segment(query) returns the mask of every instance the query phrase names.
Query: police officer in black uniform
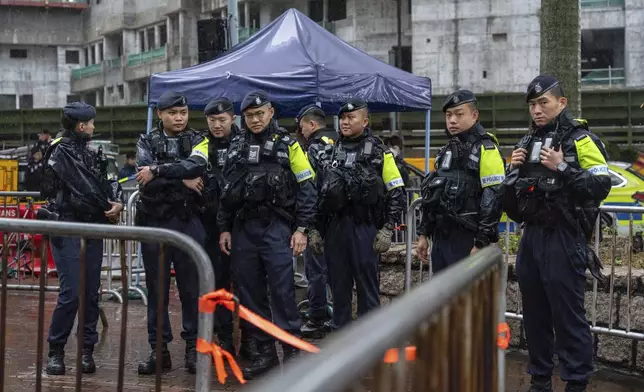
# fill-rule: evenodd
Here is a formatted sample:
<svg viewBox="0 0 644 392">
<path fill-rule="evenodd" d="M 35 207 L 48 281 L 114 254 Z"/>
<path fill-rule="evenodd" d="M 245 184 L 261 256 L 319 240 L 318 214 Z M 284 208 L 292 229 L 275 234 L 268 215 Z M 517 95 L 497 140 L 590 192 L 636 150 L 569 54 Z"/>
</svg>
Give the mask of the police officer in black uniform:
<svg viewBox="0 0 644 392">
<path fill-rule="evenodd" d="M 219 243 L 220 233 L 216 225 L 217 212 L 219 208 L 219 200 L 224 183 L 223 168 L 231 138 L 241 131 L 234 122 L 235 118 L 233 104 L 228 98 L 218 98 L 210 101 L 206 106 L 204 112 L 206 116 L 208 127 L 207 137 L 209 149 L 209 161 L 205 176 L 194 180 L 185 180 L 190 189 L 195 187 L 202 194 L 201 217 L 203 225 L 206 230 L 206 250 L 213 264 L 216 281 L 216 289 L 222 289 L 231 290 L 231 277 L 230 256 L 220 251 Z M 233 353 L 232 326 L 232 315 L 230 311 L 222 307 L 217 307 L 215 314 L 215 328 L 220 344 L 226 351 Z"/>
<path fill-rule="evenodd" d="M 498 241 L 498 224 L 502 214 L 499 188 L 505 177 L 505 162 L 498 148 L 495 137 L 487 132 L 479 122 L 479 113 L 477 109 L 475 96 L 470 90 L 459 90 L 448 96 L 442 108 L 446 119 L 446 134 L 450 139 L 449 143 L 440 150 L 435 161 L 435 170 L 426 177 L 421 185 L 423 201 L 422 206 L 422 222 L 419 229 L 418 256 L 423 260 L 427 261 L 428 239 L 432 237 L 432 272 L 437 273 L 480 249 Z"/>
<path fill-rule="evenodd" d="M 594 276 L 601 278 L 598 261 L 588 243 L 601 201 L 610 193 L 611 185 L 603 143 L 589 131 L 585 121 L 573 119 L 566 107 L 567 101 L 562 87 L 555 77 L 541 74 L 529 84 L 526 97 L 533 123 L 528 133 L 519 143 L 513 154 L 509 173 L 504 183 L 506 187 L 503 205 L 509 217 L 525 226 L 517 257 L 517 272 L 524 310 L 524 323 L 529 353 L 528 373 L 532 375 L 531 392 L 552 392 L 553 352 L 557 353 L 561 367 L 561 378 L 567 382 L 566 392 L 585 392 L 589 377 L 593 370 L 593 342 L 585 313 L 584 303 L 585 271 L 587 266 Z"/>
<path fill-rule="evenodd" d="M 307 322 L 302 326 L 301 330 L 304 337 L 321 338 L 325 331 L 325 324 L 328 319 L 327 302 L 327 270 L 323 252 L 322 241 L 314 241 L 313 244 L 321 247 L 314 252 L 309 246 L 305 251 L 305 272 L 308 282 L 308 299 L 309 309 Z M 337 137 L 337 133 L 334 129 L 326 127 L 326 116 L 324 111 L 316 105 L 308 105 L 301 109 L 296 118 L 298 129 L 305 141 L 304 147 L 307 152 L 307 156 L 312 167 L 316 173 L 320 172 L 319 154 L 323 151 L 325 146 L 332 145 Z M 309 236 L 320 236 L 321 226 L 310 232 Z M 318 177 L 315 185 L 320 185 Z"/>
<path fill-rule="evenodd" d="M 300 335 L 300 322 L 295 298 L 292 257 L 300 255 L 306 247 L 308 234 L 315 215 L 316 189 L 314 183 L 315 174 L 298 142 L 288 135 L 287 131 L 278 127 L 273 119 L 274 110 L 266 92 L 254 91 L 247 94 L 241 106 L 247 129 L 232 139 L 224 169 L 225 186 L 223 190 L 217 221 L 221 232 L 220 245 L 225 254 L 231 252 L 231 237 L 232 241 L 232 263 L 241 303 L 266 319 L 271 320 L 282 329 L 294 335 Z M 268 335 L 254 327 L 250 327 L 250 334 L 257 342 L 259 353 L 243 371 L 246 378 L 253 378 L 279 364 L 274 340 Z M 282 343 L 285 361 L 297 354 L 295 348 Z M 266 290 L 267 284 L 270 292 L 270 308 Z"/>
<path fill-rule="evenodd" d="M 63 110 L 61 137 L 54 140 L 45 155 L 45 164 L 41 185 L 41 193 L 49 202 L 48 207 L 38 212 L 37 219 L 92 223 L 117 223 L 123 208 L 122 191 L 118 182 L 107 180 L 107 171 L 99 156 L 87 146 L 95 130 L 94 121 L 96 114 L 94 107 L 80 102 L 69 103 Z M 46 372 L 51 375 L 65 375 L 64 347 L 71 332 L 79 305 L 81 240 L 77 237 L 52 237 L 50 243 L 60 282 L 60 290 L 56 307 L 53 314 L 49 331 L 49 352 Z M 84 336 L 82 356 L 82 373 L 94 373 L 96 369 L 93 357 L 94 346 L 98 340 L 96 327 L 99 316 L 99 294 L 101 267 L 103 259 L 103 241 L 99 239 L 86 239 L 86 306 L 84 310 Z"/>
<path fill-rule="evenodd" d="M 404 184 L 391 153 L 384 145 L 373 137 L 368 125 L 369 121 L 367 103 L 360 99 L 353 99 L 342 106 L 338 114 L 340 118 L 341 134 L 336 145 L 326 147 L 321 157 L 322 165 L 322 184 L 320 188 L 318 206 L 324 227 L 324 245 L 334 308 L 332 321 L 327 327 L 332 330 L 340 328 L 352 320 L 352 292 L 354 279 L 357 287 L 358 314 L 362 315 L 380 305 L 378 272 L 379 254 L 387 251 L 391 244 L 394 226 L 404 207 Z M 311 235 L 311 249 L 321 250 L 320 238 Z"/>
<path fill-rule="evenodd" d="M 199 195 L 189 182 L 182 182 L 202 176 L 205 172 L 208 161 L 208 138 L 188 126 L 188 103 L 186 97 L 176 92 L 165 92 L 159 99 L 157 106 L 158 126 L 147 135 L 142 135 L 137 144 L 137 165 L 140 169 L 135 178 L 140 186 L 140 198 L 137 204 L 137 225 L 170 229 L 186 234 L 203 246 L 205 238 L 205 232 L 198 215 Z M 182 309 L 182 338 L 186 341 L 185 366 L 191 374 L 196 372 L 196 349 L 199 287 L 197 270 L 185 254 L 174 248 L 169 248 L 165 251 L 164 270 L 165 282 L 157 282 L 159 263 L 159 245 L 154 243 L 142 243 L 142 250 L 148 293 L 148 340 L 152 350 L 148 359 L 138 365 L 138 374 L 154 374 L 156 367 L 156 346 L 157 342 L 156 317 L 163 317 L 163 371 L 171 370 L 171 362 L 167 344 L 173 340 L 167 308 L 170 282 L 170 268 L 174 266 Z M 157 298 L 160 290 L 166 311 L 161 315 L 157 315 Z"/>
</svg>

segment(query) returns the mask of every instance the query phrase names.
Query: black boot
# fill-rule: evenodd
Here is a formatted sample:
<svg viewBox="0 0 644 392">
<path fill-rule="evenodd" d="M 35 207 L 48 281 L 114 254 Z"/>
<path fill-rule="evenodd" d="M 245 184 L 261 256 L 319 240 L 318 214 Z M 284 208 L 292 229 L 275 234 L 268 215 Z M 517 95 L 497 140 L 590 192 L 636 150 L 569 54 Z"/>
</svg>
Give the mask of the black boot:
<svg viewBox="0 0 644 392">
<path fill-rule="evenodd" d="M 82 372 L 89 374 L 96 372 L 96 367 L 95 362 L 93 356 L 93 347 L 85 347 L 82 352 Z"/>
<path fill-rule="evenodd" d="M 64 352 L 64 345 L 50 344 L 48 356 L 48 362 L 46 368 L 46 373 L 49 375 L 65 375 Z"/>
<path fill-rule="evenodd" d="M 186 341 L 185 358 L 184 356 L 185 362 L 185 367 L 188 371 L 188 372 L 192 374 L 196 374 L 196 366 L 197 358 L 196 345 L 196 341 Z"/>
<path fill-rule="evenodd" d="M 157 360 L 156 353 L 156 349 L 152 348 L 150 356 L 143 362 L 139 363 L 138 370 L 138 374 L 145 375 L 150 375 L 156 373 L 156 366 Z M 162 349 L 162 372 L 170 371 L 172 366 L 171 361 L 170 354 L 165 344 Z"/>
<path fill-rule="evenodd" d="M 254 361 L 259 355 L 257 344 L 254 339 L 243 339 L 241 342 L 240 353 L 240 357 L 245 360 L 250 361 Z"/>
<path fill-rule="evenodd" d="M 528 392 L 552 392 L 552 384 L 551 377 L 545 376 L 532 376 L 531 381 L 531 386 Z"/>
<path fill-rule="evenodd" d="M 300 352 L 300 350 L 292 346 L 282 343 L 283 353 L 283 359 L 282 364 L 285 365 L 292 360 L 298 356 Z"/>
<path fill-rule="evenodd" d="M 303 337 L 308 338 L 316 339 L 320 339 L 324 338 L 326 331 L 325 322 L 324 320 L 310 319 L 301 327 L 301 330 Z"/>
<path fill-rule="evenodd" d="M 586 392 L 587 390 L 587 381 L 568 381 L 565 390 L 565 392 Z"/>
<path fill-rule="evenodd" d="M 274 341 L 271 340 L 267 342 L 258 343 L 258 354 L 256 358 L 252 360 L 250 364 L 242 370 L 245 379 L 251 380 L 265 373 L 275 367 L 279 365 L 279 361 Z"/>
</svg>

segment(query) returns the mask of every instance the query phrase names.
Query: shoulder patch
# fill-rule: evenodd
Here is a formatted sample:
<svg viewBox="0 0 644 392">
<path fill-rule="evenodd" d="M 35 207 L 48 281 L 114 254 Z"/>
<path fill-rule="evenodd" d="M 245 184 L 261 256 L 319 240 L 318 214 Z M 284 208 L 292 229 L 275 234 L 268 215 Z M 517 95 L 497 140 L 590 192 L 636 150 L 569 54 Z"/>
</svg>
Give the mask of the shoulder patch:
<svg viewBox="0 0 644 392">
<path fill-rule="evenodd" d="M 494 140 L 487 138 L 483 138 L 482 140 L 482 144 L 485 149 L 488 150 L 492 150 L 496 148 L 496 144 L 495 144 Z"/>
<path fill-rule="evenodd" d="M 282 142 L 283 141 L 288 144 L 287 145 L 291 146 L 297 142 L 297 140 L 287 135 L 286 135 L 281 138 Z"/>
<path fill-rule="evenodd" d="M 585 138 L 585 137 L 589 137 L 589 135 L 588 133 L 581 130 L 576 130 L 578 131 L 573 132 L 571 136 L 572 136 L 575 141 L 579 141 Z"/>
</svg>

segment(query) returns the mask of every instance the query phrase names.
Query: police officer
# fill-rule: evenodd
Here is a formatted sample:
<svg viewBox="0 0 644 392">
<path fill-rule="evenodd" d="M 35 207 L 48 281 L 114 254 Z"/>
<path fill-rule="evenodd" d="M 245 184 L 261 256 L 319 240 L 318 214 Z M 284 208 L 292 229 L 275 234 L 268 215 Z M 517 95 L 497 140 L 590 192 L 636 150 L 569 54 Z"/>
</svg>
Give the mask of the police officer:
<svg viewBox="0 0 644 392">
<path fill-rule="evenodd" d="M 305 273 L 308 280 L 308 294 L 309 312 L 307 322 L 302 326 L 301 330 L 304 337 L 321 338 L 325 330 L 325 323 L 328 319 L 327 304 L 327 277 L 326 262 L 324 258 L 323 249 L 316 249 L 318 255 L 310 247 L 305 250 Z M 332 145 L 337 137 L 337 133 L 334 129 L 326 127 L 326 116 L 324 111 L 316 105 L 308 105 L 301 109 L 296 118 L 298 128 L 305 141 L 304 147 L 307 152 L 307 156 L 312 167 L 317 174 L 321 170 L 319 155 L 327 145 Z M 310 236 L 319 235 L 319 230 L 323 230 L 320 226 L 316 230 L 312 230 Z M 322 245 L 322 241 L 314 242 L 315 246 Z M 318 180 L 315 185 L 320 185 Z"/>
<path fill-rule="evenodd" d="M 357 291 L 358 314 L 362 315 L 380 305 L 378 268 L 379 254 L 388 250 L 391 244 L 394 225 L 402 212 L 404 203 L 404 184 L 391 153 L 383 144 L 375 139 L 368 127 L 369 122 L 367 103 L 360 99 L 353 99 L 342 106 L 339 112 L 341 131 L 338 143 L 326 147 L 323 155 L 322 184 L 319 194 L 319 209 L 325 226 L 324 245 L 334 309 L 332 321 L 328 326 L 332 331 L 349 323 L 352 317 L 352 287 L 355 279 Z M 321 249 L 319 236 L 311 235 L 311 249 Z"/>
<path fill-rule="evenodd" d="M 449 143 L 440 150 L 435 161 L 435 170 L 424 179 L 421 188 L 423 200 L 422 205 L 422 222 L 419 229 L 418 254 L 422 260 L 427 261 L 428 239 L 432 237 L 432 269 L 435 274 L 480 249 L 498 241 L 498 224 L 502 213 L 499 192 L 500 185 L 505 177 L 505 165 L 503 157 L 498 149 L 495 137 L 487 132 L 479 122 L 479 113 L 477 109 L 475 95 L 469 90 L 459 90 L 447 97 L 442 108 L 445 115 Z"/>
<path fill-rule="evenodd" d="M 385 144 L 390 150 L 394 156 L 396 164 L 406 187 L 410 187 L 410 173 L 408 168 L 404 160 L 403 153 L 403 141 L 398 135 L 394 135 L 386 139 Z"/>
<path fill-rule="evenodd" d="M 94 121 L 96 114 L 95 108 L 85 103 L 73 102 L 64 107 L 61 122 L 63 135 L 53 141 L 45 156 L 45 167 L 41 184 L 41 194 L 50 201 L 48 208 L 38 212 L 38 219 L 57 220 L 73 222 L 100 223 L 118 222 L 120 213 L 123 209 L 122 192 L 119 183 L 112 181 L 108 182 L 106 170 L 102 170 L 97 154 L 90 150 L 87 145 L 95 130 Z M 76 237 L 52 237 L 50 243 L 60 282 L 60 290 L 57 303 L 52 318 L 48 336 L 49 350 L 46 372 L 51 375 L 65 375 L 64 347 L 71 332 L 79 305 L 80 259 L 81 239 Z M 84 337 L 82 355 L 82 373 L 94 373 L 96 368 L 93 356 L 93 349 L 98 340 L 96 327 L 99 316 L 99 295 L 101 266 L 103 258 L 103 241 L 99 239 L 86 239 L 86 274 L 84 278 L 86 282 L 84 318 Z"/>
<path fill-rule="evenodd" d="M 218 98 L 210 101 L 206 106 L 204 112 L 206 116 L 208 127 L 207 135 L 209 150 L 209 163 L 204 177 L 193 180 L 185 180 L 190 188 L 194 186 L 188 182 L 196 181 L 196 186 L 203 190 L 201 213 L 201 219 L 206 231 L 206 238 L 205 247 L 213 265 L 216 281 L 216 289 L 222 289 L 231 290 L 230 256 L 220 251 L 219 243 L 220 233 L 216 225 L 216 218 L 219 207 L 219 200 L 224 183 L 223 174 L 223 168 L 232 136 L 241 132 L 234 122 L 235 118 L 233 104 L 228 98 Z M 232 315 L 230 311 L 222 307 L 217 307 L 215 314 L 215 328 L 220 344 L 226 351 L 233 353 L 232 325 Z"/>
<path fill-rule="evenodd" d="M 232 139 L 223 174 L 227 182 L 223 190 L 218 218 L 218 225 L 221 232 L 220 243 L 223 252 L 230 254 L 232 241 L 232 263 L 241 303 L 268 320 L 273 320 L 278 327 L 294 335 L 300 335 L 300 322 L 295 299 L 292 257 L 300 255 L 306 247 L 308 234 L 315 214 L 316 190 L 313 180 L 315 175 L 299 143 L 288 135 L 287 131 L 278 127 L 273 119 L 274 109 L 266 93 L 262 91 L 252 91 L 246 95 L 241 106 L 247 129 Z M 251 379 L 279 364 L 274 339 L 252 326 L 249 333 L 257 342 L 259 353 L 243 371 L 245 377 Z M 295 348 L 282 343 L 285 361 L 297 354 Z M 267 284 L 270 292 L 270 308 L 266 290 Z"/>
<path fill-rule="evenodd" d="M 517 273 L 524 309 L 524 323 L 529 353 L 528 373 L 532 375 L 531 392 L 552 391 L 553 351 L 557 353 L 561 366 L 561 378 L 567 382 L 566 392 L 584 392 L 592 370 L 593 343 L 585 313 L 584 302 L 585 272 L 587 265 L 595 276 L 598 272 L 594 255 L 587 245 L 598 211 L 598 206 L 607 196 L 611 187 L 604 146 L 599 139 L 588 130 L 585 120 L 574 120 L 566 107 L 567 101 L 562 87 L 555 77 L 541 74 L 528 85 L 526 97 L 533 123 L 528 133 L 513 152 L 509 174 L 505 182 L 504 208 L 514 221 L 523 222 L 524 228 L 517 258 Z"/>
<path fill-rule="evenodd" d="M 206 169 L 209 154 L 208 139 L 188 126 L 188 103 L 186 97 L 176 92 L 165 92 L 159 99 L 157 106 L 158 126 L 147 135 L 141 135 L 137 145 L 137 165 L 140 169 L 135 178 L 140 186 L 140 198 L 137 204 L 137 225 L 170 229 L 186 234 L 203 246 L 205 234 L 197 209 L 200 189 L 196 181 L 185 181 L 202 176 Z M 138 365 L 138 374 L 154 374 L 156 367 L 156 355 L 157 333 L 163 333 L 162 364 L 163 371 L 171 370 L 171 362 L 167 344 L 173 340 L 168 313 L 168 301 L 171 263 L 174 267 L 182 308 L 182 338 L 186 341 L 185 366 L 190 373 L 196 373 L 196 350 L 198 307 L 198 277 L 196 268 L 185 254 L 174 248 L 165 250 L 164 270 L 164 282 L 157 282 L 159 263 L 159 245 L 154 243 L 142 243 L 142 252 L 148 292 L 148 341 L 152 348 L 149 358 Z M 165 309 L 164 314 L 157 314 L 157 301 L 160 290 Z M 157 317 L 163 317 L 163 331 L 156 331 Z"/>
</svg>

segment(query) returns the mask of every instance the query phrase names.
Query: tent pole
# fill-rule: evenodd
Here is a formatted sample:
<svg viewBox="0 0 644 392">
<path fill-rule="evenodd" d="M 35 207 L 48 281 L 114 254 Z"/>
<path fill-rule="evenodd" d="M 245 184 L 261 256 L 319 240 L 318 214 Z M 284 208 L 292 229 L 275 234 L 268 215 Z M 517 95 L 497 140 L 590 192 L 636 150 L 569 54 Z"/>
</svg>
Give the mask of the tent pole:
<svg viewBox="0 0 644 392">
<path fill-rule="evenodd" d="M 428 174 L 430 170 L 429 171 L 430 159 L 430 130 L 431 110 L 427 110 L 426 112 L 426 116 L 425 120 L 426 124 L 425 135 L 425 173 Z"/>
<path fill-rule="evenodd" d="M 339 119 L 337 115 L 335 116 L 334 117 L 334 127 L 335 129 L 338 134 L 340 133 L 339 124 Z"/>
<path fill-rule="evenodd" d="M 150 133 L 152 128 L 153 110 L 152 106 L 150 105 L 148 108 L 147 118 L 146 133 L 148 134 Z"/>
<path fill-rule="evenodd" d="M 231 41 L 231 48 L 238 44 L 239 38 L 239 30 L 238 7 L 238 0 L 228 0 L 229 27 L 229 33 Z"/>
</svg>

